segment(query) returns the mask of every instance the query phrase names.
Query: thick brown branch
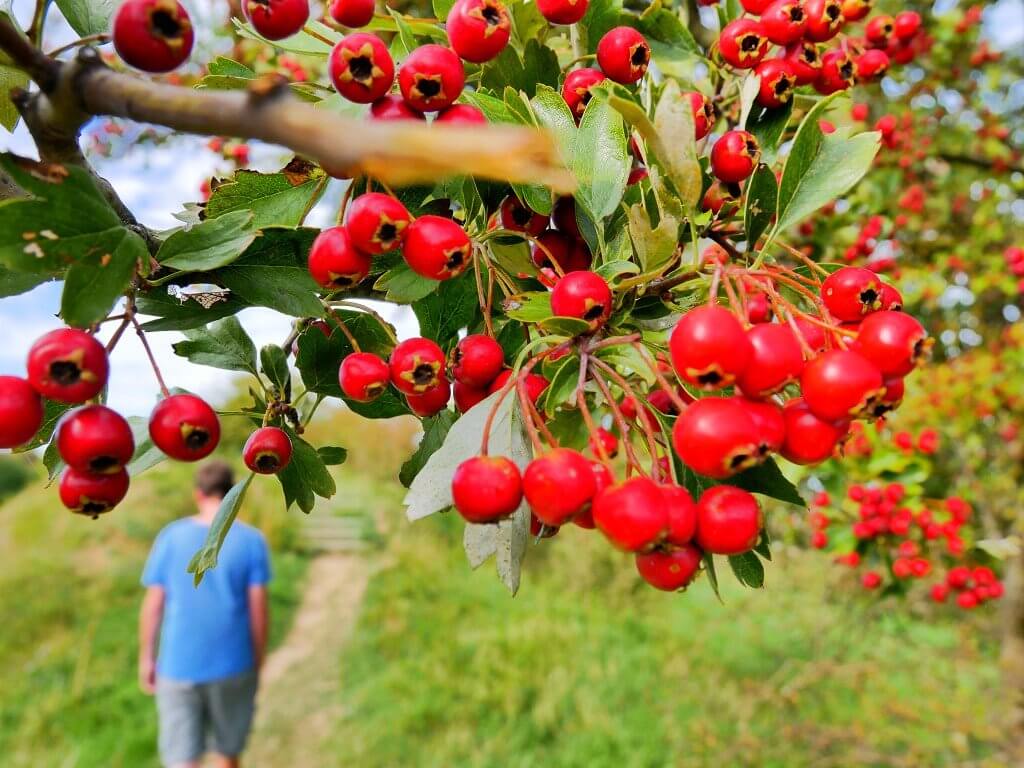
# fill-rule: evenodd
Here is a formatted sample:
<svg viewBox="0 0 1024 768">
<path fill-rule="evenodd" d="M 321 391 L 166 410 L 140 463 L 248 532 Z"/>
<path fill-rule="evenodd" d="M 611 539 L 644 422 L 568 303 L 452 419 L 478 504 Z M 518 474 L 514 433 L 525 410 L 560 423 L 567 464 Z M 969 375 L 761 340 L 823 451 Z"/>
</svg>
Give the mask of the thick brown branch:
<svg viewBox="0 0 1024 768">
<path fill-rule="evenodd" d="M 60 65 L 37 48 L 6 18 L 0 16 L 0 46 L 10 57 L 15 66 L 25 71 L 39 86 L 45 93 L 52 90 L 56 84 L 60 69 Z"/>
</svg>

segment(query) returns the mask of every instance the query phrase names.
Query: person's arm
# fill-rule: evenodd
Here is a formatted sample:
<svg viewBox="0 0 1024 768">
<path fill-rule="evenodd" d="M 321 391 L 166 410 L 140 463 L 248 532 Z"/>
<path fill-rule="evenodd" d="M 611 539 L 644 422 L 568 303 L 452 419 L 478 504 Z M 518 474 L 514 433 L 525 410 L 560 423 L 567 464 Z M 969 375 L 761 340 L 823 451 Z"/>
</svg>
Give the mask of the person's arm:
<svg viewBox="0 0 1024 768">
<path fill-rule="evenodd" d="M 250 630 L 253 646 L 254 657 L 257 670 L 261 668 L 265 657 L 269 620 L 269 606 L 268 591 L 265 584 L 255 584 L 248 587 L 248 595 Z"/>
<path fill-rule="evenodd" d="M 139 621 L 139 648 L 138 671 L 140 689 L 147 694 L 154 694 L 156 686 L 156 660 L 157 640 L 162 622 L 165 602 L 165 589 L 161 586 L 148 586 L 141 607 Z"/>
</svg>

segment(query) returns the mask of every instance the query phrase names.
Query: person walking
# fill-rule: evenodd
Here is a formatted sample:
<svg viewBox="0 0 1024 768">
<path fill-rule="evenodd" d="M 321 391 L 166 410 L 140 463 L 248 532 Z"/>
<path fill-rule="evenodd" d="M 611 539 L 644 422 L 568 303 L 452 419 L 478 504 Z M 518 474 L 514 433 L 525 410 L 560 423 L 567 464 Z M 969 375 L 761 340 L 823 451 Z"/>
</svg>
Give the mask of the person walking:
<svg viewBox="0 0 1024 768">
<path fill-rule="evenodd" d="M 202 547 L 221 501 L 235 482 L 229 464 L 213 460 L 197 470 L 193 494 L 198 513 L 166 525 L 155 540 L 141 579 L 146 590 L 139 617 L 139 682 L 144 693 L 155 695 L 158 718 L 160 759 L 167 768 L 198 768 L 205 753 L 213 753 L 217 768 L 237 768 L 252 726 L 259 672 L 265 653 L 269 615 L 267 585 L 272 575 L 267 545 L 261 531 L 236 520 L 225 539 L 215 568 L 207 572 L 198 587 L 186 569 L 193 555 Z"/>
</svg>

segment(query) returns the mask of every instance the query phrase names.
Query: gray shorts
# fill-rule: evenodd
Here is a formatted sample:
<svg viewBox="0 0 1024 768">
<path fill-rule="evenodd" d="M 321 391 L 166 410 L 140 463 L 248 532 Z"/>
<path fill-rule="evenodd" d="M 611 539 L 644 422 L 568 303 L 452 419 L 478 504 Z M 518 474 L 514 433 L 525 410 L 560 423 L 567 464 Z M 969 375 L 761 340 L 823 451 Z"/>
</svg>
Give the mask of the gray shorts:
<svg viewBox="0 0 1024 768">
<path fill-rule="evenodd" d="M 240 755 L 245 746 L 253 719 L 258 682 L 256 671 L 252 670 L 243 674 L 206 683 L 195 683 L 157 678 L 156 699 L 159 723 L 159 748 L 161 760 L 166 767 L 199 760 L 205 752 L 213 752 L 230 757 Z"/>
</svg>

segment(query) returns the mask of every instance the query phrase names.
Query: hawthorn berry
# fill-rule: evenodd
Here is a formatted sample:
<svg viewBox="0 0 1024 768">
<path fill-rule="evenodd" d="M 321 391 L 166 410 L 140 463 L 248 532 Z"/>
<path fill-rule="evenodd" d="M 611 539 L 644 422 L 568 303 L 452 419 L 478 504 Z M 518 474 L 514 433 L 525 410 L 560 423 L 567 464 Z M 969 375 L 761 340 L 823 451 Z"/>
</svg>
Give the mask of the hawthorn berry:
<svg viewBox="0 0 1024 768">
<path fill-rule="evenodd" d="M 868 315 L 860 325 L 855 348 L 857 352 L 875 365 L 885 377 L 902 377 L 909 373 L 925 359 L 929 351 L 930 341 L 924 328 L 915 318 L 906 313 L 882 310 Z"/>
<path fill-rule="evenodd" d="M 371 402 L 381 395 L 387 389 L 390 379 L 389 365 L 377 355 L 367 352 L 352 352 L 344 358 L 339 368 L 339 384 L 345 396 L 358 402 Z"/>
<path fill-rule="evenodd" d="M 80 471 L 95 474 L 105 474 L 119 471 L 129 463 L 135 451 L 134 437 L 128 422 L 120 415 L 111 409 L 101 405 L 88 405 L 71 411 L 60 420 L 56 430 L 56 445 L 61 458 L 68 466 Z"/>
<path fill-rule="evenodd" d="M 800 383 L 804 399 L 812 413 L 824 421 L 838 422 L 856 418 L 869 413 L 885 390 L 881 373 L 875 365 L 858 353 L 851 350 L 834 349 L 824 353 L 808 363 L 802 374 Z"/>
<path fill-rule="evenodd" d="M 637 554 L 635 560 L 638 573 L 650 585 L 664 591 L 677 591 L 683 589 L 690 584 L 699 572 L 703 552 L 693 545 L 686 545 L 681 547 L 669 549 L 664 551 L 658 550 L 648 553 Z"/>
<path fill-rule="evenodd" d="M 406 395 L 406 401 L 411 411 L 420 418 L 425 418 L 435 415 L 446 408 L 451 398 L 451 383 L 444 377 L 436 386 L 420 394 Z"/>
<path fill-rule="evenodd" d="M 898 40 L 907 41 L 914 37 L 920 29 L 922 22 L 920 14 L 914 11 L 904 11 L 897 14 L 893 20 L 893 33 Z"/>
<path fill-rule="evenodd" d="M 403 258 L 413 271 L 425 277 L 436 280 L 446 280 L 457 276 L 463 272 L 470 263 L 472 255 L 472 242 L 463 228 L 453 220 L 435 215 L 425 215 L 419 217 L 408 226 L 402 250 Z"/>
<path fill-rule="evenodd" d="M 631 84 L 640 80 L 646 72 L 651 56 L 650 47 L 642 34 L 632 27 L 620 26 L 612 29 L 603 35 L 597 46 L 596 53 L 597 61 L 603 73 L 613 81 L 623 84 Z"/>
<path fill-rule="evenodd" d="M 892 16 L 886 15 L 880 15 L 872 18 L 866 23 L 864 30 L 865 38 L 869 45 L 879 48 L 885 48 L 894 31 L 895 22 Z"/>
<path fill-rule="evenodd" d="M 395 77 L 394 63 L 383 41 L 375 35 L 368 33 L 355 33 L 342 38 L 332 49 L 329 59 L 329 70 L 332 81 L 339 94 L 350 101 L 363 104 L 375 102 L 385 96 L 390 89 Z M 376 118 L 383 119 L 381 114 L 373 113 Z M 388 114 L 388 119 L 394 119 L 393 115 Z"/>
<path fill-rule="evenodd" d="M 786 432 L 782 408 L 772 400 L 751 400 L 740 396 L 735 398 L 746 411 L 754 423 L 759 451 L 762 457 L 779 451 L 784 443 Z"/>
<path fill-rule="evenodd" d="M 59 496 L 62 504 L 72 512 L 96 519 L 100 515 L 108 512 L 123 500 L 128 491 L 129 479 L 127 472 L 123 469 L 105 474 L 94 474 L 67 467 L 62 474 L 59 485 Z"/>
<path fill-rule="evenodd" d="M 291 461 L 293 449 L 291 439 L 284 430 L 271 426 L 266 426 L 255 430 L 248 438 L 243 448 L 243 460 L 247 468 L 256 473 L 268 475 L 280 473 Z"/>
<path fill-rule="evenodd" d="M 796 42 L 802 39 L 807 22 L 801 0 L 776 0 L 761 14 L 760 23 L 764 34 L 772 43 L 785 46 Z"/>
<path fill-rule="evenodd" d="M 407 395 L 421 394 L 437 386 L 444 379 L 445 357 L 443 350 L 432 340 L 419 337 L 414 337 L 401 342 L 392 351 L 389 363 L 391 381 L 398 390 Z"/>
<path fill-rule="evenodd" d="M 396 120 L 425 120 L 425 115 L 409 106 L 398 94 L 388 94 L 374 101 L 370 108 L 370 117 L 375 120 L 389 121 Z"/>
<path fill-rule="evenodd" d="M 498 56 L 508 43 L 511 31 L 511 21 L 507 10 L 501 0 L 457 0 L 451 9 L 445 23 L 448 39 L 452 49 L 463 59 L 475 63 L 487 62 Z"/>
<path fill-rule="evenodd" d="M 524 232 L 534 237 L 539 235 L 548 227 L 548 217 L 533 211 L 520 201 L 515 194 L 510 194 L 503 199 L 499 207 L 499 217 L 501 225 L 504 229 L 520 232 Z"/>
<path fill-rule="evenodd" d="M 531 257 L 532 262 L 540 269 L 551 269 L 556 264 L 563 273 L 568 273 L 590 269 L 591 257 L 584 244 L 559 230 L 547 229 L 536 238 L 536 242 L 532 244 Z"/>
<path fill-rule="evenodd" d="M 564 448 L 556 448 L 548 453 L 532 460 L 527 466 L 523 476 L 523 492 L 527 502 L 538 519 L 546 525 L 561 526 L 568 522 L 592 500 L 596 491 L 596 482 L 590 461 L 577 451 Z"/>
<path fill-rule="evenodd" d="M 751 353 L 748 361 L 736 378 L 736 385 L 748 398 L 763 398 L 778 392 L 790 384 L 798 380 L 804 366 L 802 349 L 794 331 L 787 325 L 772 323 L 763 323 L 752 327 L 745 333 L 750 345 Z"/>
<path fill-rule="evenodd" d="M 760 15 L 772 4 L 773 0 L 741 0 L 741 6 L 749 13 L 756 16 Z"/>
<path fill-rule="evenodd" d="M 881 283 L 880 302 L 879 310 L 901 311 L 903 307 L 903 301 L 902 296 L 898 290 L 892 286 L 886 283 Z"/>
<path fill-rule="evenodd" d="M 825 95 L 848 89 L 854 85 L 856 80 L 856 65 L 847 52 L 841 49 L 834 49 L 826 52 L 822 57 L 822 66 L 817 79 L 814 84 L 816 90 Z"/>
<path fill-rule="evenodd" d="M 821 70 L 821 57 L 816 45 L 807 41 L 800 41 L 788 47 L 783 55 L 790 63 L 798 86 L 811 84 L 817 81 Z"/>
<path fill-rule="evenodd" d="M 860 20 L 867 16 L 873 5 L 873 0 L 841 0 L 841 8 L 844 22 L 855 22 Z"/>
<path fill-rule="evenodd" d="M 376 255 L 395 249 L 401 244 L 412 218 L 404 205 L 394 197 L 383 193 L 367 192 L 354 199 L 348 209 L 346 227 L 351 244 L 360 251 L 366 254 Z"/>
<path fill-rule="evenodd" d="M 682 93 L 682 98 L 690 102 L 693 114 L 695 134 L 695 140 L 699 141 L 709 134 L 716 120 L 715 110 L 712 102 L 702 93 L 698 91 Z"/>
<path fill-rule="evenodd" d="M 861 578 L 861 583 L 864 588 L 870 590 L 874 590 L 881 586 L 882 582 L 882 577 L 877 571 L 866 571 Z"/>
<path fill-rule="evenodd" d="M 316 283 L 331 291 L 345 290 L 354 287 L 367 277 L 372 265 L 372 260 L 369 254 L 355 247 L 348 228 L 344 226 L 337 226 L 322 230 L 313 242 L 308 258 L 308 271 Z"/>
<path fill-rule="evenodd" d="M 592 95 L 590 88 L 606 80 L 605 74 L 595 68 L 580 68 L 566 74 L 562 87 L 562 95 L 577 121 L 581 118 Z"/>
<path fill-rule="evenodd" d="M 749 551 L 756 545 L 762 526 L 762 512 L 756 499 L 747 491 L 729 485 L 719 485 L 705 490 L 697 504 L 698 521 L 695 542 L 705 552 L 724 555 L 736 555 Z"/>
<path fill-rule="evenodd" d="M 44 398 L 64 403 L 78 404 L 97 396 L 107 383 L 109 368 L 106 350 L 92 335 L 75 328 L 62 328 L 47 333 L 35 341 L 29 351 L 27 361 L 27 382 Z"/>
<path fill-rule="evenodd" d="M 543 376 L 538 374 L 528 373 L 524 380 L 524 385 L 526 389 L 527 395 L 532 402 L 536 403 L 541 395 L 546 390 L 549 385 L 549 381 Z M 507 369 L 498 375 L 488 388 L 488 394 L 493 394 L 503 389 L 513 375 L 511 369 Z"/>
<path fill-rule="evenodd" d="M 412 51 L 399 68 L 398 81 L 403 98 L 411 107 L 423 112 L 438 111 L 454 103 L 462 92 L 465 81 L 465 72 L 459 56 L 449 48 L 436 44 L 426 44 Z"/>
<path fill-rule="evenodd" d="M 746 18 L 740 18 L 729 23 L 721 31 L 718 42 L 720 54 L 727 63 L 735 67 L 743 69 L 749 69 L 755 66 L 764 58 L 769 46 L 769 42 L 760 23 L 752 19 Z"/>
<path fill-rule="evenodd" d="M 697 507 L 690 494 L 686 489 L 672 483 L 659 486 L 664 499 L 667 518 L 667 531 L 665 537 L 665 542 L 670 545 L 682 547 L 690 543 L 696 533 L 697 521 Z"/>
<path fill-rule="evenodd" d="M 0 448 L 14 448 L 30 440 L 38 431 L 42 424 L 44 413 L 42 403 L 39 395 L 26 380 L 11 376 L 0 376 Z"/>
<path fill-rule="evenodd" d="M 888 69 L 890 64 L 890 60 L 888 55 L 885 51 L 877 49 L 871 49 L 864 52 L 855 59 L 855 69 L 857 78 L 862 82 L 868 82 L 880 78 Z"/>
<path fill-rule="evenodd" d="M 713 304 L 693 309 L 685 313 L 676 324 L 669 341 L 669 349 L 673 365 L 678 375 L 688 383 L 710 390 L 732 385 L 745 369 L 753 353 L 751 342 L 739 320 L 727 309 Z"/>
<path fill-rule="evenodd" d="M 587 322 L 589 331 L 593 332 L 602 327 L 611 315 L 613 300 L 611 290 L 605 280 L 596 273 L 589 271 L 573 271 L 559 279 L 551 293 L 551 308 L 556 316 L 579 318 Z"/>
<path fill-rule="evenodd" d="M 711 169 L 716 178 L 725 183 L 738 183 L 750 176 L 760 159 L 761 151 L 756 136 L 746 131 L 733 129 L 725 133 L 715 142 L 711 152 Z"/>
<path fill-rule="evenodd" d="M 948 599 L 949 593 L 949 588 L 944 584 L 934 584 L 930 591 L 930 596 L 933 601 L 939 603 L 944 603 Z"/>
<path fill-rule="evenodd" d="M 220 438 L 220 424 L 216 413 L 205 401 L 191 394 L 176 394 L 161 400 L 150 414 L 149 433 L 154 444 L 169 457 L 182 461 L 196 461 L 206 457 L 216 448 Z"/>
<path fill-rule="evenodd" d="M 574 198 L 570 196 L 558 197 L 554 204 L 551 218 L 554 225 L 557 230 L 577 240 L 581 239 L 581 235 L 576 217 L 576 207 Z"/>
<path fill-rule="evenodd" d="M 498 342 L 489 336 L 481 334 L 471 334 L 460 340 L 451 352 L 451 371 L 455 380 L 476 388 L 485 389 L 500 373 L 504 365 L 504 350 Z"/>
<path fill-rule="evenodd" d="M 543 17 L 552 24 L 569 25 L 580 21 L 585 15 L 589 5 L 589 0 L 537 0 L 537 7 Z"/>
<path fill-rule="evenodd" d="M 716 479 L 724 479 L 763 461 L 757 427 L 747 408 L 734 398 L 707 397 L 690 404 L 677 419 L 673 428 L 672 440 L 677 456 L 689 467 L 698 473 Z"/>
<path fill-rule="evenodd" d="M 242 9 L 246 18 L 261 36 L 272 41 L 288 38 L 300 31 L 308 20 L 309 14 L 308 0 L 242 0 Z"/>
<path fill-rule="evenodd" d="M 151 73 L 162 73 L 171 71 L 187 60 L 193 47 L 194 33 L 190 17 L 185 8 L 176 0 L 125 0 L 118 9 L 114 17 L 112 32 L 113 43 L 120 58 L 134 68 Z"/>
<path fill-rule="evenodd" d="M 592 506 L 592 516 L 595 524 L 615 547 L 628 552 L 641 552 L 649 549 L 664 537 L 668 529 L 669 523 L 665 497 L 661 489 L 654 481 L 642 476 L 636 476 L 621 483 L 608 486 L 597 495 Z"/>
<path fill-rule="evenodd" d="M 330 16 L 340 25 L 351 28 L 360 28 L 366 26 L 373 18 L 375 10 L 375 0 L 333 0 L 329 7 Z"/>
<path fill-rule="evenodd" d="M 804 10 L 807 20 L 804 34 L 804 38 L 809 41 L 818 43 L 827 41 L 835 37 L 843 23 L 842 7 L 839 0 L 804 0 Z"/>
<path fill-rule="evenodd" d="M 465 413 L 488 396 L 488 392 L 486 388 L 479 388 L 468 385 L 456 380 L 452 385 L 454 399 L 456 407 L 460 413 Z"/>
<path fill-rule="evenodd" d="M 760 79 L 757 100 L 758 104 L 768 109 L 776 109 L 789 102 L 797 83 L 795 68 L 787 58 L 773 58 L 764 60 L 754 68 L 754 72 Z"/>
<path fill-rule="evenodd" d="M 485 124 L 488 122 L 486 117 L 482 111 L 474 106 L 466 104 L 453 104 L 437 113 L 433 123 L 438 123 L 456 125 L 474 125 Z"/>
<path fill-rule="evenodd" d="M 877 275 L 868 269 L 857 267 L 843 267 L 829 275 L 822 283 L 821 297 L 826 307 L 835 318 L 844 322 L 860 321 L 864 316 L 880 308 L 881 304 L 882 285 Z"/>
<path fill-rule="evenodd" d="M 512 514 L 520 505 L 522 498 L 522 478 L 518 467 L 508 457 L 494 456 L 476 456 L 461 463 L 456 469 L 451 486 L 454 506 L 464 519 L 472 523 L 484 523 L 495 522 Z"/>
<path fill-rule="evenodd" d="M 833 422 L 823 420 L 811 412 L 803 398 L 793 398 L 787 402 L 783 408 L 783 415 L 785 430 L 785 439 L 779 452 L 784 458 L 793 463 L 803 465 L 811 465 L 820 463 L 830 458 L 849 430 L 848 422 Z"/>
</svg>

